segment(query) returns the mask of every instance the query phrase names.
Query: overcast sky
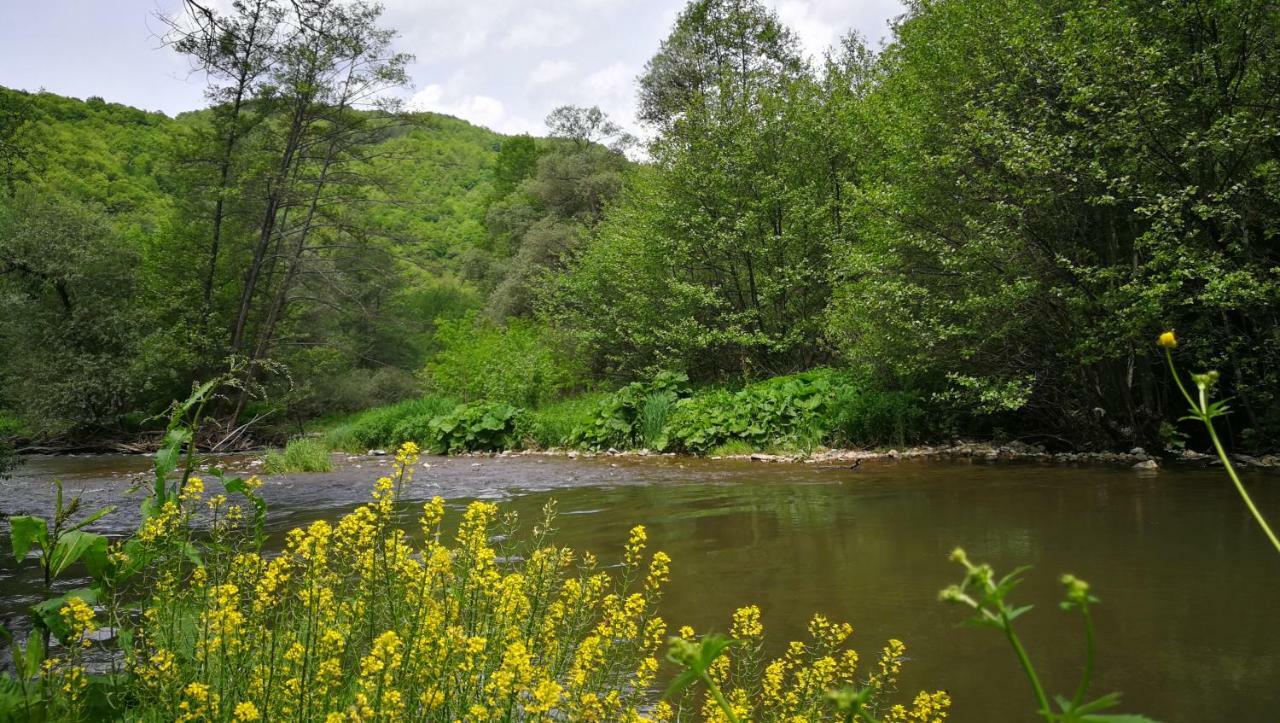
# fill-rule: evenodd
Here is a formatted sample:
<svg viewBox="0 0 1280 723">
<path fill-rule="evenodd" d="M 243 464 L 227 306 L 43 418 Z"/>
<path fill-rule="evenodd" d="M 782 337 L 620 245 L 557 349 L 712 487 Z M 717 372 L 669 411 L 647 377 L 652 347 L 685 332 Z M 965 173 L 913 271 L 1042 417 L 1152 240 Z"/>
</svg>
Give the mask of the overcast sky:
<svg viewBox="0 0 1280 723">
<path fill-rule="evenodd" d="M 684 0 L 385 0 L 384 22 L 400 31 L 399 48 L 417 56 L 409 71 L 414 85 L 406 94 L 411 108 L 448 113 L 504 133 L 542 132 L 544 115 L 559 104 L 599 105 L 618 121 L 634 128 L 635 78 L 658 47 L 684 4 Z M 158 36 L 164 27 L 153 15 L 178 11 L 181 0 L 0 0 L 0 85 L 30 90 L 40 89 L 81 98 L 96 95 L 112 101 L 173 114 L 203 106 L 204 78 L 190 73 L 185 60 L 163 46 Z M 807 51 L 816 57 L 849 28 L 857 29 L 875 45 L 888 35 L 888 21 L 903 11 L 900 0 L 765 0 L 800 37 Z M 214 0 L 213 4 L 227 6 L 229 0 Z"/>
</svg>

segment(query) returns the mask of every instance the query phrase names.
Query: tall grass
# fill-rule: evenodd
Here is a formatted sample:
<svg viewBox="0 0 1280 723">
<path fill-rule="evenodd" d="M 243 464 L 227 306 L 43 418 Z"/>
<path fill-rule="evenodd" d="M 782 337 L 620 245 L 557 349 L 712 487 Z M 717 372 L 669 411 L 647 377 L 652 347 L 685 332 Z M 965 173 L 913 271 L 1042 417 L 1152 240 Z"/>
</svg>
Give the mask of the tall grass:
<svg viewBox="0 0 1280 723">
<path fill-rule="evenodd" d="M 644 449 L 659 449 L 666 446 L 665 429 L 676 400 L 675 396 L 669 392 L 661 391 L 652 393 L 646 396 L 641 404 L 637 420 L 637 436 Z"/>
<path fill-rule="evenodd" d="M 302 472 L 330 472 L 332 468 L 328 445 L 324 441 L 313 438 L 296 438 L 289 441 L 283 450 L 273 450 L 264 457 L 263 472 L 267 474 L 278 474 Z"/>
</svg>

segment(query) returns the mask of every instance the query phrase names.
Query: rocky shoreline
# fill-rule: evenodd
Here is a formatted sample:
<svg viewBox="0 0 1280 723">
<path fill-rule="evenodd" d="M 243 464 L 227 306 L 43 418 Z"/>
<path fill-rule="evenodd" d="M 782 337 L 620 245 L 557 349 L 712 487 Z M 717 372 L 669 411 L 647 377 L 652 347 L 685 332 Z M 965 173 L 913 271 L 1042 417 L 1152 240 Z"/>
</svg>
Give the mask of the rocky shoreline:
<svg viewBox="0 0 1280 723">
<path fill-rule="evenodd" d="M 705 457 L 711 460 L 740 460 L 769 463 L 796 463 L 837 466 L 853 466 L 865 461 L 889 461 L 901 459 L 970 459 L 986 461 L 1023 461 L 1062 464 L 1091 464 L 1128 466 L 1138 470 L 1154 470 L 1169 464 L 1221 465 L 1216 456 L 1187 450 L 1159 455 L 1150 454 L 1140 447 L 1126 452 L 1050 452 L 1042 446 L 1016 442 L 1001 444 L 961 441 L 946 445 L 925 445 L 909 447 L 902 450 L 829 449 L 807 454 L 782 454 L 756 453 Z M 610 450 L 595 452 L 558 448 L 554 449 L 508 451 L 496 453 L 473 453 L 468 456 L 491 457 L 538 455 L 577 458 L 612 457 L 675 457 L 690 456 L 673 453 L 661 453 L 648 450 Z M 1280 454 L 1251 455 L 1232 454 L 1232 461 L 1236 466 L 1246 468 L 1280 468 Z"/>
</svg>

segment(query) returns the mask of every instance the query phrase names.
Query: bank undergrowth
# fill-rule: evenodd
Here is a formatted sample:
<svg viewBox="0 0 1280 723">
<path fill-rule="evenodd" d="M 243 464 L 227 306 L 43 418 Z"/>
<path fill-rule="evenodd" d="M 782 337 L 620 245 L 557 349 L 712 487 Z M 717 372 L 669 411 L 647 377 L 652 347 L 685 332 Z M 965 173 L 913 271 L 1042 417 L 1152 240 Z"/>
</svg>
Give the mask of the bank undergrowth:
<svg viewBox="0 0 1280 723">
<path fill-rule="evenodd" d="M 323 438 L 334 450 L 361 451 L 413 442 L 436 453 L 564 448 L 591 451 L 648 449 L 652 451 L 703 454 L 765 451 L 808 452 L 824 447 L 904 446 L 952 434 L 958 415 L 919 393 L 885 390 L 845 372 L 821 369 L 737 386 L 693 386 L 683 373 L 663 372 L 611 392 L 590 392 L 527 408 L 491 399 L 458 404 L 448 397 L 432 396 L 371 409 L 342 419 L 328 427 Z"/>
</svg>

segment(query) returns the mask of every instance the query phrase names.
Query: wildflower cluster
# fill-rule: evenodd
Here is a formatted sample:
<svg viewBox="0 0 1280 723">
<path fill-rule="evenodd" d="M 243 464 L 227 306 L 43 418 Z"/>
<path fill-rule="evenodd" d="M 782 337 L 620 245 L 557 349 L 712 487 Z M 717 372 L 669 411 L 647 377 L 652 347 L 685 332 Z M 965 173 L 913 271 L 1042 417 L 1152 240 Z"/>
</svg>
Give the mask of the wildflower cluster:
<svg viewBox="0 0 1280 723">
<path fill-rule="evenodd" d="M 699 637 L 686 626 L 671 642 L 668 659 L 686 670 L 673 686 L 683 694 L 675 699 L 672 714 L 674 720 L 741 721 L 814 721 L 854 719 L 879 721 L 886 723 L 921 721 L 928 723 L 945 720 L 951 698 L 943 691 L 919 693 L 910 706 L 890 703 L 905 656 L 905 644 L 891 639 L 884 647 L 871 673 L 860 673 L 858 652 L 847 646 L 853 631 L 849 623 L 835 623 L 819 613 L 809 620 L 807 641 L 790 641 L 784 654 L 771 660 L 762 659 L 764 628 L 759 607 L 746 605 L 732 615 L 731 638 L 712 634 Z M 692 683 L 700 679 L 706 684 L 703 696 L 696 696 Z M 845 701 L 857 699 L 856 711 Z"/>
<path fill-rule="evenodd" d="M 469 504 L 451 541 L 442 532 L 446 504 L 438 497 L 422 506 L 413 535 L 405 532 L 400 492 L 410 483 L 419 450 L 409 443 L 398 452 L 393 473 L 375 482 L 372 500 L 332 524 L 322 520 L 289 532 L 278 557 L 228 545 L 151 599 L 131 659 L 131 670 L 140 682 L 140 707 L 152 716 L 177 720 L 466 720 L 644 720 L 662 717 L 667 708 L 651 706 L 659 650 L 667 625 L 655 612 L 671 563 L 665 553 L 646 554 L 644 528 L 633 529 L 620 575 L 599 570 L 595 560 L 545 543 L 552 512 L 535 531 L 532 549 L 520 550 L 521 565 L 502 562 L 516 557 L 492 543 L 499 510 L 485 501 Z M 200 497 L 193 488 L 177 505 Z"/>
</svg>

